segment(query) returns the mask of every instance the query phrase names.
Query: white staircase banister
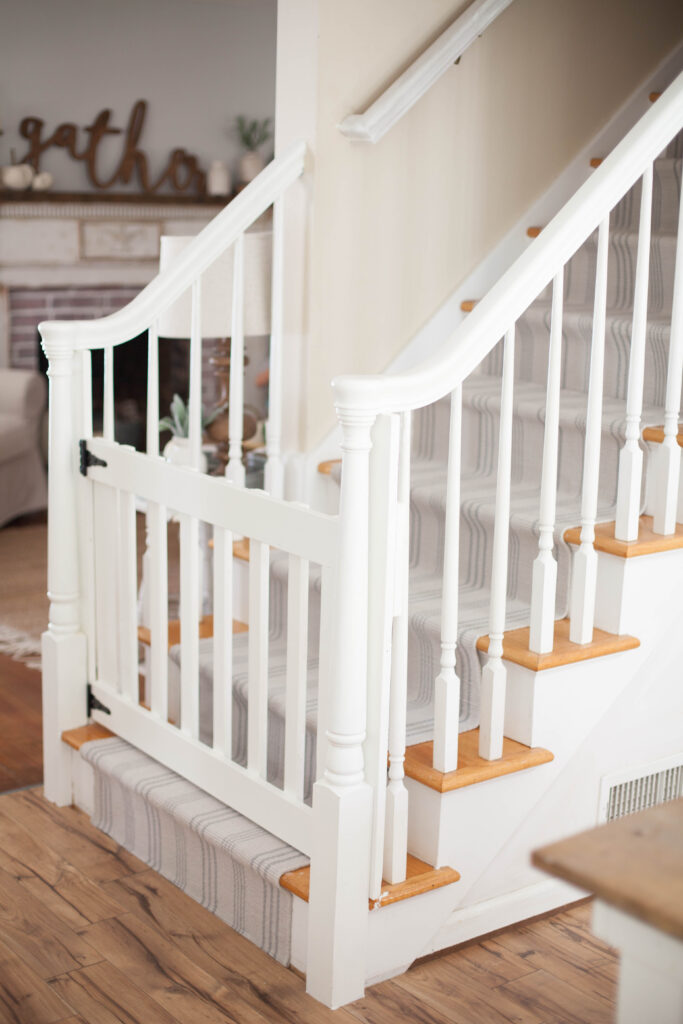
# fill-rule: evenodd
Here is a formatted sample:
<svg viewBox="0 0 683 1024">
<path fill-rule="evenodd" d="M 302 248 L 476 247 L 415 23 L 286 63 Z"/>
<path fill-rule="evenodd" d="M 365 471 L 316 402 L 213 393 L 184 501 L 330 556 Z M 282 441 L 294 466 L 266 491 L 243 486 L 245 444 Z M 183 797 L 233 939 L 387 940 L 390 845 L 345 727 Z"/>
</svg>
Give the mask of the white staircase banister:
<svg viewBox="0 0 683 1024">
<path fill-rule="evenodd" d="M 673 83 L 561 210 L 522 255 L 478 304 L 448 340 L 433 356 L 407 371 L 393 375 L 339 376 L 332 382 L 337 409 L 399 412 L 419 408 L 437 401 L 462 383 L 580 246 L 598 226 L 611 209 L 635 183 L 683 125 L 683 73 Z"/>
<path fill-rule="evenodd" d="M 74 349 L 101 348 L 122 343 L 145 331 L 159 315 L 183 294 L 202 273 L 260 216 L 271 206 L 276 198 L 303 173 L 307 148 L 303 141 L 294 144 L 281 156 L 274 160 L 205 227 L 165 270 L 154 278 L 126 307 L 106 317 L 87 321 L 45 321 L 39 327 L 45 346 L 67 344 Z"/>
<path fill-rule="evenodd" d="M 342 134 L 355 141 L 375 143 L 401 118 L 464 53 L 469 47 L 513 0 L 475 0 L 382 94 L 364 113 L 348 115 L 339 126 Z"/>
</svg>

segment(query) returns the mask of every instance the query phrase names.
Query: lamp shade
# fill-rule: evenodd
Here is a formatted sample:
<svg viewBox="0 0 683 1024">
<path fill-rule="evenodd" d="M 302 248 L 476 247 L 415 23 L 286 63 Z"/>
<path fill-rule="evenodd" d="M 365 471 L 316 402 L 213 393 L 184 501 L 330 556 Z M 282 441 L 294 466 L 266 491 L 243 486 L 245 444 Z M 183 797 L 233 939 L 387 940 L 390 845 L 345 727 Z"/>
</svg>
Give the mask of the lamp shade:
<svg viewBox="0 0 683 1024">
<path fill-rule="evenodd" d="M 271 328 L 271 293 L 272 231 L 262 232 L 247 232 L 244 236 L 244 335 L 269 335 Z M 234 245 L 213 263 L 201 276 L 201 324 L 203 337 L 226 337 L 231 335 L 232 327 Z M 189 338 L 191 329 L 191 289 L 189 289 L 159 317 L 158 335 L 170 338 Z M 164 270 L 193 240 L 194 236 L 160 236 L 160 271 Z"/>
</svg>

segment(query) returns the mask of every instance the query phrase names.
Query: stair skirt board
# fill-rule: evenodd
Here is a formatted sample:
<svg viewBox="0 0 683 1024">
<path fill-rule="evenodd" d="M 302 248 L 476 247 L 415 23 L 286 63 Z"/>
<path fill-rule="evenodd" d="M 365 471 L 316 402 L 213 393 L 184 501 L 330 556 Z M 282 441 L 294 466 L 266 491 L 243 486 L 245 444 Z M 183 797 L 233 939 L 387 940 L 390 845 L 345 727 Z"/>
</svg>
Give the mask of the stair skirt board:
<svg viewBox="0 0 683 1024">
<path fill-rule="evenodd" d="M 84 743 L 79 753 L 92 767 L 95 781 L 92 823 L 278 961 L 288 966 L 291 949 L 292 896 L 279 885 L 281 874 L 306 866 L 310 859 L 118 737 Z"/>
</svg>

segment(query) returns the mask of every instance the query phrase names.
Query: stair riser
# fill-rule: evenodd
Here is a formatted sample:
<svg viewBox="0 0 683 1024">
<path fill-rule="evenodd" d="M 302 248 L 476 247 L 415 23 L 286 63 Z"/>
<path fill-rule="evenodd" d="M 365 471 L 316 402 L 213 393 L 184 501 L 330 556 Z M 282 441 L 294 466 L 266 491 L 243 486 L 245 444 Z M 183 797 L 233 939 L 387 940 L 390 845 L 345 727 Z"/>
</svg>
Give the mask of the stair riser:
<svg viewBox="0 0 683 1024">
<path fill-rule="evenodd" d="M 531 308 L 518 322 L 516 340 L 515 380 L 533 382 L 545 387 L 546 380 L 550 324 L 550 309 L 540 304 Z M 589 380 L 592 339 L 592 314 L 567 314 L 563 320 L 562 387 L 570 390 L 587 392 Z M 604 379 L 603 394 L 610 398 L 626 400 L 631 338 L 631 318 L 609 316 L 606 321 Z M 670 329 L 667 323 L 654 321 L 648 324 L 646 339 L 645 379 L 643 400 L 645 406 L 664 406 Z M 502 345 L 499 344 L 482 365 L 482 373 L 499 376 L 502 370 Z"/>
</svg>

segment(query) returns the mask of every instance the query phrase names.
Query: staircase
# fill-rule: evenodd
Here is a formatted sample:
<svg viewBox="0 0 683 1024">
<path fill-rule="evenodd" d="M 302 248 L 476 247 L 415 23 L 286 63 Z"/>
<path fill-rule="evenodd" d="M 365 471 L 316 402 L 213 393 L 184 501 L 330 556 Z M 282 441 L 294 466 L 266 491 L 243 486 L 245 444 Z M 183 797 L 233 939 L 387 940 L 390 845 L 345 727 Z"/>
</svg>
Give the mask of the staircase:
<svg viewBox="0 0 683 1024">
<path fill-rule="evenodd" d="M 344 440 L 339 514 L 330 516 L 283 499 L 278 429 L 271 435 L 270 495 L 200 474 L 200 273 L 275 199 L 277 205 L 304 170 L 300 148 L 273 165 L 127 310 L 97 324 L 41 325 L 51 368 L 51 629 L 45 638 L 46 794 L 58 803 L 77 799 L 100 827 L 282 962 L 306 972 L 310 994 L 336 1006 L 360 994 L 364 985 L 404 970 L 416 957 L 578 898 L 576 890 L 539 880 L 527 860 L 533 846 L 594 822 L 597 789 L 612 770 L 651 764 L 661 751 L 680 750 L 674 665 L 683 652 L 676 625 L 678 584 L 683 570 L 683 528 L 677 524 L 679 469 L 678 419 L 683 363 L 683 258 L 680 253 L 683 77 L 662 97 L 486 297 L 471 305 L 466 322 L 433 360 L 396 376 L 338 379 L 333 386 Z M 192 286 L 194 304 L 190 391 L 192 468 L 168 465 L 153 448 L 143 455 L 115 443 L 112 392 L 105 392 L 105 437 L 93 438 L 89 409 L 89 349 L 104 346 L 106 367 L 117 344 L 155 322 L 163 305 Z M 134 500 L 144 502 L 148 532 L 145 585 L 150 592 L 145 658 L 137 650 Z M 181 582 L 179 626 L 168 621 L 166 520 L 172 514 L 180 520 Z M 199 524 L 213 528 L 211 637 L 202 616 Z M 158 397 L 151 371 L 147 438 L 155 437 Z M 281 334 L 281 286 L 273 284 L 274 338 Z M 81 731 L 87 694 L 87 712 L 107 732 Z M 81 477 L 73 469 L 76 436 L 83 437 Z M 64 414 L 77 394 L 77 436 Z M 158 366 L 155 329 L 151 329 L 150 371 Z"/>
</svg>

